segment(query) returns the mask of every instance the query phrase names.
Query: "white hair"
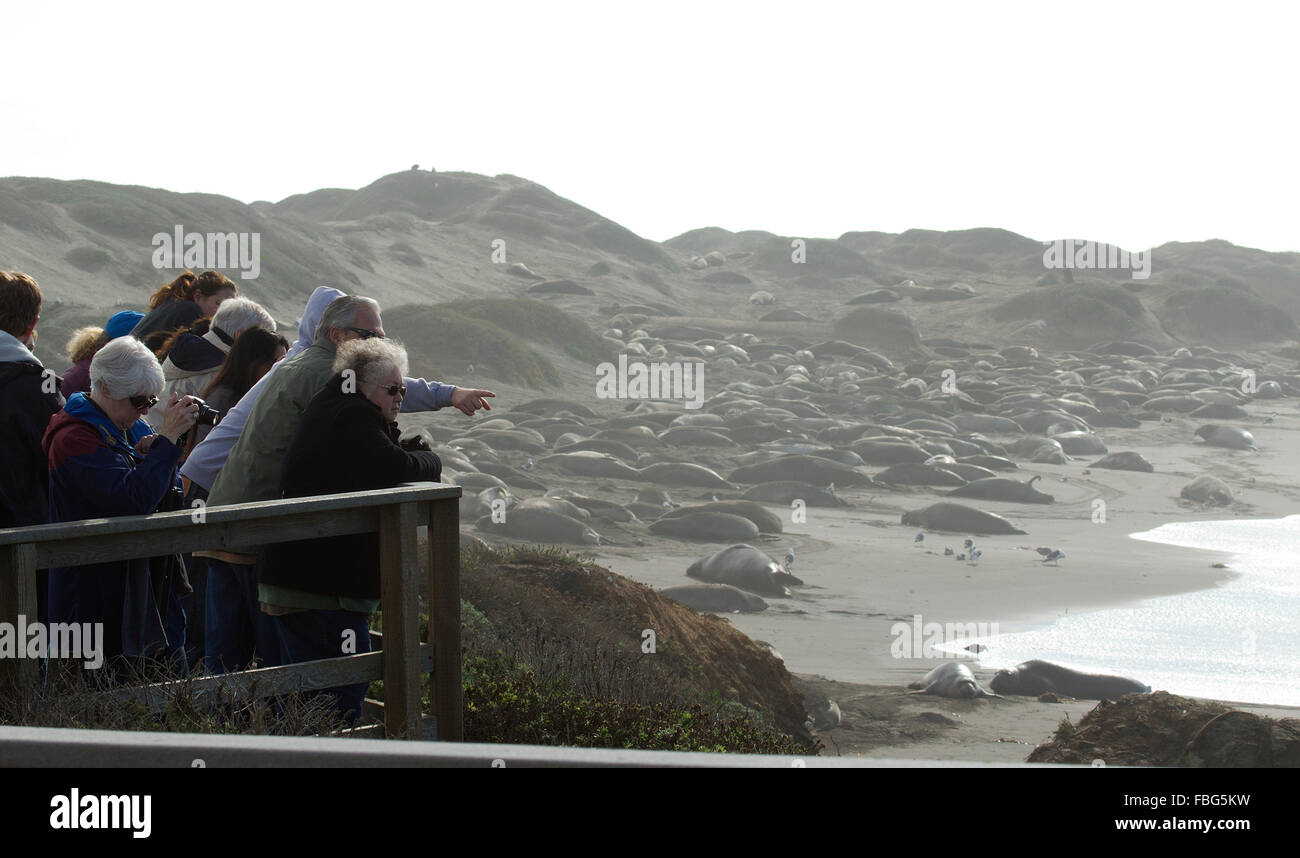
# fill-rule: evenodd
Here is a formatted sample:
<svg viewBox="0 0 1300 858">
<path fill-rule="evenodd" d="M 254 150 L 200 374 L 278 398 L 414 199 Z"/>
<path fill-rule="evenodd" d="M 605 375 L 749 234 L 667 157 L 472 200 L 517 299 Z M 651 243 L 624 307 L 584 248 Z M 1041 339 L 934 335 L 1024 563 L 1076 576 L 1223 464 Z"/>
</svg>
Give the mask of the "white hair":
<svg viewBox="0 0 1300 858">
<path fill-rule="evenodd" d="M 111 341 L 94 355 L 89 370 L 92 393 L 99 393 L 112 399 L 123 399 L 140 395 L 159 395 L 164 387 L 165 381 L 162 369 L 156 357 L 143 343 L 131 336 L 124 336 Z"/>
<path fill-rule="evenodd" d="M 406 377 L 408 370 L 408 359 L 405 347 L 391 340 L 375 338 L 348 341 L 339 346 L 333 370 L 336 374 L 351 369 L 359 380 L 376 383 L 394 369 L 398 370 L 399 375 Z"/>
<path fill-rule="evenodd" d="M 219 329 L 233 339 L 239 335 L 242 331 L 257 327 L 262 328 L 272 333 L 276 332 L 276 324 L 269 312 L 255 302 L 246 298 L 236 297 L 222 302 L 212 319 L 211 326 Z"/>
</svg>

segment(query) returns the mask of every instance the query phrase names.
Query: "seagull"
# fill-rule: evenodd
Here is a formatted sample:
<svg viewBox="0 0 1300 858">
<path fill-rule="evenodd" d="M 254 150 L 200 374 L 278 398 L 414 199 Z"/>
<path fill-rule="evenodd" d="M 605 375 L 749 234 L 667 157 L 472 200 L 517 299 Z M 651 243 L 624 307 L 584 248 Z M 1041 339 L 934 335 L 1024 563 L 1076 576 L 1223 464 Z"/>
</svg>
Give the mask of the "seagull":
<svg viewBox="0 0 1300 858">
<path fill-rule="evenodd" d="M 474 372 L 474 365 L 471 363 L 467 365 L 466 372 L 467 375 L 472 375 Z"/>
<path fill-rule="evenodd" d="M 1044 556 L 1043 563 L 1051 562 L 1054 565 L 1058 565 L 1059 559 L 1065 558 L 1065 553 L 1058 549 L 1051 549 Z M 1039 553 L 1043 553 L 1044 549 L 1038 549 Z"/>
<path fill-rule="evenodd" d="M 1165 415 L 1161 415 L 1160 420 L 1160 425 L 1165 425 L 1171 422 Z"/>
<path fill-rule="evenodd" d="M 963 547 L 970 549 L 973 547 L 973 539 L 969 538 L 966 538 L 963 543 Z"/>
<path fill-rule="evenodd" d="M 1064 475 L 1060 475 L 1062 476 L 1059 476 L 1059 481 L 1062 482 L 1068 482 L 1068 478 Z"/>
<path fill-rule="evenodd" d="M 523 468 L 524 471 L 532 471 L 534 468 L 534 461 L 530 456 Z"/>
<path fill-rule="evenodd" d="M 711 496 L 713 504 L 714 503 L 718 503 L 719 501 L 716 495 Z"/>
<path fill-rule="evenodd" d="M 1083 475 L 1089 475 L 1092 473 L 1090 469 L 1084 469 L 1082 472 Z"/>
<path fill-rule="evenodd" d="M 788 548 L 784 559 L 784 567 L 788 573 L 793 565 L 795 557 L 794 554 L 794 549 L 792 548 Z"/>
<path fill-rule="evenodd" d="M 982 554 L 982 550 L 975 548 L 970 552 L 969 565 L 975 565 Z"/>
<path fill-rule="evenodd" d="M 662 506 L 666 509 L 670 510 L 674 507 L 671 502 L 667 500 L 662 501 Z"/>
<path fill-rule="evenodd" d="M 918 532 L 914 538 L 914 544 L 918 545 L 923 542 L 925 537 L 923 532 Z"/>
<path fill-rule="evenodd" d="M 944 556 L 954 556 L 954 551 L 951 546 L 945 546 L 944 552 Z"/>
<path fill-rule="evenodd" d="M 833 481 L 828 484 L 826 490 L 829 494 L 834 495 L 835 493 L 835 485 Z"/>
<path fill-rule="evenodd" d="M 955 559 L 959 561 L 962 561 L 966 559 L 966 555 L 967 554 L 964 553 L 956 555 Z"/>
<path fill-rule="evenodd" d="M 1267 424 L 1272 424 L 1276 422 L 1277 412 L 1272 412 L 1269 416 L 1265 418 L 1264 423 Z"/>
</svg>

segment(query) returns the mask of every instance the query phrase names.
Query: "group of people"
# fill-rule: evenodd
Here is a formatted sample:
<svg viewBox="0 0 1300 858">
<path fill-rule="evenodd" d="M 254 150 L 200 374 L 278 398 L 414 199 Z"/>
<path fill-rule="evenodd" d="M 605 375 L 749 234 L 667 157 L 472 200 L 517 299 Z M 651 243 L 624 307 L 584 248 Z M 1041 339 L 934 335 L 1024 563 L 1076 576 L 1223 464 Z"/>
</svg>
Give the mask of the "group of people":
<svg viewBox="0 0 1300 858">
<path fill-rule="evenodd" d="M 321 286 L 309 298 L 293 345 L 280 336 L 268 311 L 238 294 L 238 286 L 219 272 L 185 273 L 153 294 L 147 315 L 123 310 L 102 327 L 81 329 L 69 341 L 70 368 L 60 377 L 43 366 L 33 353 L 42 300 L 37 282 L 26 274 L 0 271 L 0 392 L 5 414 L 0 436 L 7 450 L 0 466 L 0 528 L 188 508 L 198 498 L 211 506 L 389 487 L 405 481 L 440 479 L 441 462 L 421 439 L 399 440 L 398 413 L 455 407 L 467 415 L 486 408 L 494 392 L 408 377 L 406 350 L 385 336 L 378 302 Z M 106 662 L 123 675 L 149 662 L 164 661 L 184 671 L 202 662 L 210 673 L 334 657 L 349 652 L 369 652 L 369 618 L 380 598 L 377 535 L 272 544 L 249 554 L 214 551 L 47 570 L 38 576 L 38 608 L 43 622 L 103 623 Z M 357 718 L 366 687 L 335 689 L 340 711 Z"/>
</svg>

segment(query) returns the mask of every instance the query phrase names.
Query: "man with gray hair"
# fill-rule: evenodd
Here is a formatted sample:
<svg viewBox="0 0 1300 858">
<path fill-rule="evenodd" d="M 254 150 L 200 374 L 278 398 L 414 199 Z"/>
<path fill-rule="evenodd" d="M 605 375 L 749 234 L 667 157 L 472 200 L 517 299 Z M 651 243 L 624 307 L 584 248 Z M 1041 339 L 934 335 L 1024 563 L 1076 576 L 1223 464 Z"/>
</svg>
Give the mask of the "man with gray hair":
<svg viewBox="0 0 1300 858">
<path fill-rule="evenodd" d="M 285 360 L 244 398 L 257 394 L 242 431 L 211 487 L 208 503 L 212 505 L 272 500 L 279 497 L 283 456 L 309 402 L 333 375 L 332 368 L 339 345 L 355 340 L 385 337 L 378 303 L 369 298 L 341 295 L 326 307 L 315 330 L 314 342 L 295 356 Z M 279 644 L 274 627 L 260 609 L 254 567 L 256 555 L 215 552 L 200 552 L 214 561 L 209 564 L 205 663 L 210 674 L 246 667 L 255 653 L 262 664 L 280 664 Z M 488 406 L 485 397 L 496 396 L 492 391 L 440 385 L 433 403 L 434 409 L 452 405 L 469 414 Z"/>
</svg>

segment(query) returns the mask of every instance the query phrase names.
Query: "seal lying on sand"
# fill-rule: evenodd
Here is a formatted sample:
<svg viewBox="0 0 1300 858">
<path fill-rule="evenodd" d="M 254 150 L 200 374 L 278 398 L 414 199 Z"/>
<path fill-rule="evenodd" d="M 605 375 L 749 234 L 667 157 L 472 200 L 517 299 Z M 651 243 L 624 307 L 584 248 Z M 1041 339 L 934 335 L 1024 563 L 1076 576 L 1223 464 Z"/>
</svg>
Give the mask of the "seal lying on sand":
<svg viewBox="0 0 1300 858">
<path fill-rule="evenodd" d="M 706 581 L 729 584 L 754 593 L 782 597 L 791 595 L 785 585 L 800 585 L 803 581 L 784 572 L 780 566 L 763 552 L 747 544 L 735 544 L 691 564 L 685 572 L 688 576 Z"/>
<path fill-rule="evenodd" d="M 759 596 L 747 593 L 729 584 L 701 583 L 676 586 L 658 591 L 661 595 L 700 612 L 757 612 L 765 610 L 769 605 Z"/>
<path fill-rule="evenodd" d="M 1042 478 L 1036 475 L 1027 481 L 1022 481 L 1009 478 L 995 477 L 976 480 L 946 493 L 946 496 L 952 496 L 1027 503 L 1049 504 L 1054 502 L 1054 496 L 1037 490 L 1033 487 L 1033 483 Z"/>
<path fill-rule="evenodd" d="M 1115 699 L 1128 693 L 1150 693 L 1150 687 L 1130 678 L 1111 675 L 1087 673 L 1041 660 L 1029 660 L 1009 670 L 999 670 L 991 681 L 990 686 L 995 692 L 1029 696 L 1036 696 L 1046 692 L 1052 692 L 1080 699 Z"/>
<path fill-rule="evenodd" d="M 1143 456 L 1135 451 L 1123 451 L 1110 454 L 1090 464 L 1089 467 L 1094 468 L 1134 471 L 1152 473 L 1155 467 Z"/>
<path fill-rule="evenodd" d="M 731 500 L 704 504 L 698 506 L 677 508 L 663 514 L 663 518 L 672 518 L 698 511 L 718 512 L 741 516 L 753 522 L 761 533 L 779 534 L 783 532 L 783 526 L 780 518 L 755 501 L 745 500 Z"/>
<path fill-rule="evenodd" d="M 751 519 L 728 513 L 704 510 L 689 510 L 673 516 L 664 516 L 653 522 L 649 528 L 651 534 L 723 542 L 729 542 L 739 539 L 753 539 L 759 535 L 759 529 Z"/>
<path fill-rule="evenodd" d="M 1204 504 L 1223 505 L 1228 505 L 1232 503 L 1232 495 L 1230 487 L 1223 481 L 1216 477 L 1205 475 L 1184 486 L 1180 493 L 1181 498 Z"/>
<path fill-rule="evenodd" d="M 982 535 L 1007 534 L 1025 534 L 1026 532 L 1017 528 L 1010 522 L 1001 516 L 961 504 L 950 502 L 939 502 L 924 508 L 904 513 L 901 519 L 901 524 L 934 530 Z"/>
<path fill-rule="evenodd" d="M 987 692 L 978 683 L 970 669 L 964 664 L 957 662 L 949 662 L 933 669 L 922 680 L 910 684 L 908 688 L 915 689 L 917 693 L 932 694 L 945 697 L 956 698 L 1000 697 L 1000 695 Z"/>
<path fill-rule="evenodd" d="M 1210 445 L 1234 449 L 1251 450 L 1256 450 L 1255 440 L 1249 431 L 1234 427 L 1216 424 L 1210 424 L 1199 427 L 1194 433 Z"/>
<path fill-rule="evenodd" d="M 802 500 L 807 507 L 832 507 L 847 506 L 846 502 L 824 488 L 801 482 L 791 481 L 766 482 L 752 487 L 743 493 L 742 499 L 772 503 L 789 504 L 796 500 Z"/>
</svg>

